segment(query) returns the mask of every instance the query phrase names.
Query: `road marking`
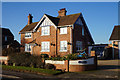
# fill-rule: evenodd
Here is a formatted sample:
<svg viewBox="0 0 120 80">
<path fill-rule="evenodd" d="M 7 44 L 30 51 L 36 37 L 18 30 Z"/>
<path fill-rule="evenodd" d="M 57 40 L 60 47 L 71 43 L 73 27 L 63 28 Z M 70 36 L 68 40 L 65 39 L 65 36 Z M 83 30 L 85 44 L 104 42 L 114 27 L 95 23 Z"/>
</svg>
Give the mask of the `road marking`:
<svg viewBox="0 0 120 80">
<path fill-rule="evenodd" d="M 0 77 L 4 77 L 11 78 L 21 78 L 16 76 L 6 75 L 0 74 Z"/>
</svg>

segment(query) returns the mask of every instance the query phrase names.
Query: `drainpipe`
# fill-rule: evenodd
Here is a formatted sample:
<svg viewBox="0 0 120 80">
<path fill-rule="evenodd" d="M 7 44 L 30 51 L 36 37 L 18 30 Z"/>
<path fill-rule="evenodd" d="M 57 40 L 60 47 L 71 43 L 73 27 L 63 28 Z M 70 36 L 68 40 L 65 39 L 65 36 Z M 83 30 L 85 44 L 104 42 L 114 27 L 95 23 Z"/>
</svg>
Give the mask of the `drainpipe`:
<svg viewBox="0 0 120 80">
<path fill-rule="evenodd" d="M 56 28 L 56 52 L 55 57 L 57 54 L 57 29 L 59 28 Z"/>
</svg>

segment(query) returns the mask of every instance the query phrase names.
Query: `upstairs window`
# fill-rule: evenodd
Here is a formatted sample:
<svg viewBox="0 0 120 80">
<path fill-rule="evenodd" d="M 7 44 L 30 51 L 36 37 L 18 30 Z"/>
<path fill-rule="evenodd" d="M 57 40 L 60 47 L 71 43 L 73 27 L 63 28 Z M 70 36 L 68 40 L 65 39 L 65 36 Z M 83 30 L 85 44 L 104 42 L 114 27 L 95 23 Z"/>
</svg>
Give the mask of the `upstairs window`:
<svg viewBox="0 0 120 80">
<path fill-rule="evenodd" d="M 31 51 L 31 47 L 30 44 L 25 44 L 25 52 L 30 52 Z"/>
<path fill-rule="evenodd" d="M 60 41 L 60 51 L 67 51 L 67 41 Z"/>
<path fill-rule="evenodd" d="M 82 36 L 84 36 L 84 27 L 82 27 Z"/>
<path fill-rule="evenodd" d="M 78 51 L 82 50 L 82 41 L 76 41 L 76 51 Z"/>
<path fill-rule="evenodd" d="M 62 27 L 64 28 L 60 28 L 60 34 L 67 34 L 67 27 Z"/>
<path fill-rule="evenodd" d="M 25 33 L 25 38 L 31 38 L 32 33 Z"/>
<path fill-rule="evenodd" d="M 7 36 L 5 36 L 5 41 L 7 41 Z"/>
<path fill-rule="evenodd" d="M 50 35 L 50 26 L 44 26 L 46 27 L 41 27 L 41 35 Z"/>
<path fill-rule="evenodd" d="M 50 42 L 41 42 L 41 52 L 49 52 L 50 50 Z"/>
</svg>

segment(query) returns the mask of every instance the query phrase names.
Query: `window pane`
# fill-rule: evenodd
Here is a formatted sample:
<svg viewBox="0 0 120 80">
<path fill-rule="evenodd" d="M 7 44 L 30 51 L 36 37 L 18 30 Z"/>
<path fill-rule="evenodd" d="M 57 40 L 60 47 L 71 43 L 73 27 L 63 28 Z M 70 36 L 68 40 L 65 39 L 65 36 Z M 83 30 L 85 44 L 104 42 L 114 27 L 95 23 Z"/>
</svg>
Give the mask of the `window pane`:
<svg viewBox="0 0 120 80">
<path fill-rule="evenodd" d="M 60 28 L 60 34 L 67 34 L 67 27 L 62 27 L 64 28 Z"/>
<path fill-rule="evenodd" d="M 62 51 L 67 50 L 67 41 L 60 41 L 60 50 Z"/>
<path fill-rule="evenodd" d="M 42 32 L 41 30 L 42 33 L 40 34 L 45 35 L 49 35 L 50 33 L 50 27 L 48 26 L 46 27 L 42 27 Z"/>
</svg>

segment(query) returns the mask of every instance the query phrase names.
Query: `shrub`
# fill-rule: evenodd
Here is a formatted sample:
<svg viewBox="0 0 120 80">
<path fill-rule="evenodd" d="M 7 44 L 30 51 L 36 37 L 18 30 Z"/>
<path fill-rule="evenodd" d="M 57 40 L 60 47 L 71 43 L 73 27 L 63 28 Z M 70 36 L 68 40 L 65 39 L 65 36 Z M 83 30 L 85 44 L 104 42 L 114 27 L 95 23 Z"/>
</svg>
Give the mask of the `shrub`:
<svg viewBox="0 0 120 80">
<path fill-rule="evenodd" d="M 50 56 L 47 54 L 41 54 L 42 58 L 48 58 Z"/>
<path fill-rule="evenodd" d="M 45 64 L 45 69 L 54 69 L 55 71 L 56 67 L 52 64 L 51 64 L 47 63 L 49 64 Z"/>
<path fill-rule="evenodd" d="M 44 66 L 44 65 L 42 61 L 41 56 L 32 55 L 29 53 L 24 52 L 20 53 L 14 54 L 9 55 L 9 65 L 13 65 L 14 62 L 15 66 L 21 66 L 32 67 L 43 68 Z"/>
</svg>

